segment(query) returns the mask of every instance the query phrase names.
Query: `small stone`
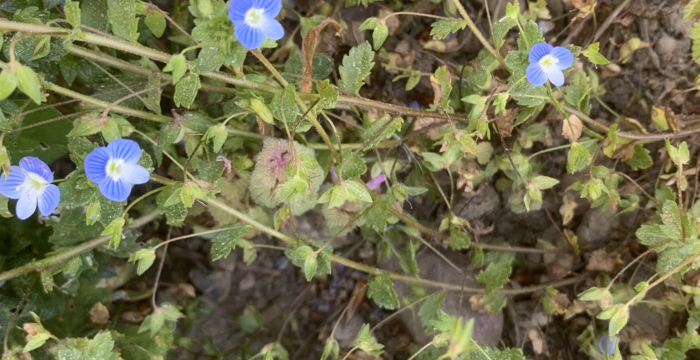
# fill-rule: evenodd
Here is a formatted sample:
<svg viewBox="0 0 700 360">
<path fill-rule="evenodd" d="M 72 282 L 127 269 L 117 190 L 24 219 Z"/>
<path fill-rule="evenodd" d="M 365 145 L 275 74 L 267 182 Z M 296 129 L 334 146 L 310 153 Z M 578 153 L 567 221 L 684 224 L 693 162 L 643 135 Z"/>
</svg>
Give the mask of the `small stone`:
<svg viewBox="0 0 700 360">
<path fill-rule="evenodd" d="M 598 208 L 590 208 L 585 214 L 576 232 L 578 239 L 580 249 L 587 250 L 599 249 L 607 245 L 612 240 L 610 236 L 613 230 L 618 226 L 619 219 L 612 210 L 608 210 L 602 211 Z"/>
<path fill-rule="evenodd" d="M 195 269 L 190 272 L 190 279 L 193 285 L 207 296 L 215 301 L 220 302 L 226 299 L 230 291 L 233 273 L 229 271 L 221 270 L 208 271 L 208 270 Z"/>
<path fill-rule="evenodd" d="M 357 336 L 361 327 L 362 327 L 364 323 L 362 318 L 358 314 L 346 321 L 345 317 L 342 318 L 334 334 L 335 339 L 337 340 L 341 348 L 347 348 L 350 344 Z"/>
<path fill-rule="evenodd" d="M 655 51 L 660 55 L 667 55 L 671 54 L 675 51 L 676 47 L 676 40 L 672 37 L 664 33 L 657 41 L 655 45 Z"/>
<path fill-rule="evenodd" d="M 241 291 L 245 291 L 251 289 L 255 286 L 256 281 L 254 275 L 251 273 L 249 273 L 240 281 L 239 286 L 239 290 Z"/>
</svg>

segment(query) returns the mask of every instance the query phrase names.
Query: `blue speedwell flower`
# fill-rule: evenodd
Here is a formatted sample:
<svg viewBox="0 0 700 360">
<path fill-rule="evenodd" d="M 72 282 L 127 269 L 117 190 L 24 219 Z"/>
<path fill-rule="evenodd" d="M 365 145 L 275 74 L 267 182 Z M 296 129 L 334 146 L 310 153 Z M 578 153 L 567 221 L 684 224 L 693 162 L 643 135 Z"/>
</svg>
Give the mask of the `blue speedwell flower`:
<svg viewBox="0 0 700 360">
<path fill-rule="evenodd" d="M 4 175 L 0 174 L 0 193 L 6 197 L 12 199 L 18 199 L 16 207 L 16 214 L 19 219 L 24 220 L 31 216 L 36 210 L 38 205 L 40 213 L 44 216 L 50 215 L 56 208 L 59 202 L 60 194 L 58 187 L 52 184 L 54 178 L 52 172 L 46 164 L 37 158 L 28 156 L 20 160 L 19 166 L 12 166 L 11 170 L 6 179 Z"/>
<path fill-rule="evenodd" d="M 610 355 L 614 355 L 615 353 L 616 346 L 617 342 L 617 338 L 613 336 L 614 337 L 608 337 L 610 336 L 603 335 L 599 340 L 599 350 L 604 354 Z"/>
<path fill-rule="evenodd" d="M 146 183 L 149 179 L 149 171 L 142 166 L 137 164 L 141 155 L 141 150 L 137 143 L 131 140 L 125 139 L 119 139 L 112 142 L 106 147 L 100 147 L 92 151 L 87 157 L 84 164 L 86 174 L 90 180 L 99 185 L 100 191 L 106 198 L 116 202 L 121 202 L 127 199 L 131 191 L 132 184 L 141 184 Z"/>
<path fill-rule="evenodd" d="M 263 42 L 265 37 L 275 40 L 282 38 L 284 34 L 284 30 L 282 26 L 275 18 L 279 13 L 281 9 L 281 0 L 231 0 L 229 4 L 229 15 L 231 20 L 235 26 L 235 34 L 238 41 L 244 46 L 249 49 L 257 49 Z"/>
<path fill-rule="evenodd" d="M 529 60 L 530 64 L 526 71 L 526 76 L 529 82 L 534 86 L 540 86 L 544 84 L 549 80 L 553 84 L 561 87 L 564 83 L 564 78 L 563 71 L 572 65 L 574 58 L 573 54 L 568 49 L 561 47 L 554 47 L 546 43 L 539 43 L 532 46 L 529 55 Z"/>
</svg>

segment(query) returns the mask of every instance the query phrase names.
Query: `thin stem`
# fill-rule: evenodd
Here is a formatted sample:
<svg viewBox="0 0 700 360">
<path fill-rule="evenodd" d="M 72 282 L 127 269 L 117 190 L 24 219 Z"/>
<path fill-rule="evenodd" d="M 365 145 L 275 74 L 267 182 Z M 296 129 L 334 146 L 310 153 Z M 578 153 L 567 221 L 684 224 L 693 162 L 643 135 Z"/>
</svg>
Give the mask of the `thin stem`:
<svg viewBox="0 0 700 360">
<path fill-rule="evenodd" d="M 682 195 L 683 195 L 682 183 L 684 179 L 682 169 L 683 165 L 679 162 L 677 165 L 678 170 L 677 175 L 677 187 L 678 197 L 679 219 L 680 224 L 682 239 L 685 241 L 686 236 L 684 222 L 684 206 L 683 199 Z"/>
<path fill-rule="evenodd" d="M 168 246 L 168 240 L 170 239 L 172 231 L 172 226 L 168 226 L 168 231 L 166 237 L 166 244 L 162 256 L 160 260 L 158 269 L 154 283 L 153 288 L 151 301 L 153 310 L 157 309 L 156 296 L 159 282 L 160 278 L 163 268 L 165 259 L 167 254 Z"/>
<path fill-rule="evenodd" d="M 451 0 L 456 7 L 462 17 L 463 17 L 467 24 L 467 26 L 482 44 L 493 57 L 507 70 L 512 73 L 514 71 L 508 67 L 505 62 L 503 57 L 492 47 L 488 40 L 484 37 L 471 19 L 463 6 L 459 0 Z"/>
<path fill-rule="evenodd" d="M 533 154 L 528 157 L 528 161 L 535 157 L 543 154 L 546 153 L 555 151 L 568 148 L 572 146 L 572 144 L 564 144 L 566 145 L 562 145 L 545 149 L 541 151 L 537 152 Z M 597 141 L 598 140 L 592 139 L 582 141 L 578 143 L 581 144 L 585 144 Z"/>
<path fill-rule="evenodd" d="M 91 60 L 87 59 L 87 61 L 109 77 L 125 89 L 135 96 L 150 110 L 154 112 L 157 112 L 150 103 L 149 103 L 138 94 L 137 94 L 129 87 L 116 77 L 107 71 L 102 67 Z"/>
<path fill-rule="evenodd" d="M 29 125 L 15 129 L 6 133 L 10 134 L 16 133 L 36 127 L 44 125 L 58 121 L 66 119 L 80 116 L 84 114 L 92 112 L 94 110 L 87 110 L 60 116 L 55 118 L 49 119 L 42 121 Z"/>
<path fill-rule="evenodd" d="M 356 346 L 352 348 L 351 348 L 348 352 L 343 358 L 342 360 L 346 360 L 351 353 L 355 351 L 355 350 L 359 348 L 360 347 Z"/>
<path fill-rule="evenodd" d="M 672 240 L 668 239 L 651 247 L 641 254 L 634 259 L 618 272 L 615 276 L 606 287 L 606 290 L 609 290 L 617 278 L 618 278 L 630 267 L 635 263 L 643 258 L 651 252 L 660 247 L 666 244 Z"/>
<path fill-rule="evenodd" d="M 370 329 L 370 333 L 372 333 L 392 319 L 399 315 L 401 312 L 406 310 L 434 295 L 440 293 L 440 291 L 422 297 L 416 300 L 411 303 L 404 306 L 390 315 L 385 318 L 376 325 Z"/>
<path fill-rule="evenodd" d="M 558 253 L 563 251 L 556 249 L 538 249 L 534 248 L 512 247 L 494 245 L 479 243 L 471 243 L 471 246 L 489 250 L 524 253 L 536 253 L 540 254 L 549 253 Z M 400 212 L 390 206 L 389 211 L 405 223 L 428 235 L 429 235 L 445 240 L 450 238 L 434 230 L 428 228 L 412 220 Z"/>
<path fill-rule="evenodd" d="M 191 234 L 169 239 L 153 247 L 154 250 L 158 249 L 159 247 L 164 246 L 168 244 L 173 242 L 190 238 L 199 237 L 205 235 L 212 234 L 224 231 L 229 230 L 228 228 L 220 228 L 218 229 L 217 229 L 206 231 Z"/>
<path fill-rule="evenodd" d="M 131 98 L 150 91 L 166 86 L 170 83 L 169 82 L 165 82 L 147 88 L 142 90 L 138 91 L 123 97 L 113 102 L 103 110 L 102 115 L 106 117 L 112 109 L 120 103 Z"/>
<path fill-rule="evenodd" d="M 556 97 L 553 92 L 551 86 L 549 82 L 547 82 L 546 85 L 550 98 L 557 109 L 564 117 L 565 119 L 569 117 L 568 116 L 567 114 L 562 107 L 562 106 L 556 98 Z"/>
<path fill-rule="evenodd" d="M 363 293 L 366 288 L 367 288 L 368 284 L 365 284 L 361 289 L 357 291 L 349 301 L 347 306 L 345 306 L 343 311 L 341 313 L 329 337 L 332 338 L 334 337 L 334 334 L 340 322 L 352 303 L 359 295 Z"/>
<path fill-rule="evenodd" d="M 159 192 L 167 188 L 165 187 L 160 187 L 155 189 L 148 192 L 136 199 L 125 208 L 122 214 L 123 218 L 133 206 L 137 203 L 151 195 Z"/>
<path fill-rule="evenodd" d="M 176 22 L 164 11 L 162 10 L 157 6 L 152 4 L 153 3 L 150 3 L 146 4 L 147 9 L 152 9 L 158 12 L 172 25 L 176 28 L 187 37 L 196 44 L 199 45 L 199 42 L 196 40 Z"/>
<path fill-rule="evenodd" d="M 382 19 L 380 20 L 384 21 L 393 16 L 404 15 L 410 15 L 422 17 L 433 18 L 437 19 L 455 21 L 455 19 L 453 18 L 446 17 L 429 14 L 412 12 L 396 12 L 388 15 Z"/>
<path fill-rule="evenodd" d="M 695 261 L 700 256 L 700 252 L 697 252 L 678 266 L 671 270 L 651 284 L 638 293 L 627 302 L 624 306 L 628 306 L 633 303 L 635 300 L 666 279 L 681 270 L 681 269 Z"/>
<path fill-rule="evenodd" d="M 9 359 L 9 354 L 10 356 L 8 345 L 8 341 L 10 332 L 13 327 L 13 324 L 17 317 L 22 307 L 33 287 L 36 280 L 39 276 L 39 274 L 36 274 L 27 288 L 20 302 L 14 312 L 12 317 L 10 321 L 7 325 L 7 329 L 4 335 L 3 346 L 3 359 Z"/>
<path fill-rule="evenodd" d="M 436 340 L 432 340 L 421 348 L 407 360 L 413 360 L 424 351 L 431 346 L 435 344 Z"/>
<path fill-rule="evenodd" d="M 53 265 L 60 263 L 84 252 L 95 248 L 108 242 L 111 236 L 101 236 L 80 245 L 65 250 L 49 257 L 0 273 L 0 281 L 5 281 L 33 271 L 40 271 Z M 133 229 L 138 228 L 150 222 L 161 214 L 156 210 L 138 219 L 125 227 L 125 229 Z"/>
</svg>

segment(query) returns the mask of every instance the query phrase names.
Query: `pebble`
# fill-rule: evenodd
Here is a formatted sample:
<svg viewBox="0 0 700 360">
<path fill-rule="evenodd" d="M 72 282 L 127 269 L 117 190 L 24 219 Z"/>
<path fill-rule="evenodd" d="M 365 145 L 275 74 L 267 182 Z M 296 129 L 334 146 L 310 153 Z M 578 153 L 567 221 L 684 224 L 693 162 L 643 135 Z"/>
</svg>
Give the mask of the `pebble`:
<svg viewBox="0 0 700 360">
<path fill-rule="evenodd" d="M 671 54 L 675 51 L 676 47 L 676 40 L 669 35 L 664 33 L 657 41 L 655 45 L 655 51 L 660 55 L 667 55 Z"/>
</svg>

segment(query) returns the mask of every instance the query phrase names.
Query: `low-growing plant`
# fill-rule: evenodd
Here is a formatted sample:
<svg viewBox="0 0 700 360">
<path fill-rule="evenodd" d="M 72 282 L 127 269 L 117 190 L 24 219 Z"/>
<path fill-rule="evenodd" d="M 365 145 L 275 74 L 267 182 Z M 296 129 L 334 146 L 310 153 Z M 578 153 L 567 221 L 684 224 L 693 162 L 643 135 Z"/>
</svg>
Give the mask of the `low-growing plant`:
<svg viewBox="0 0 700 360">
<path fill-rule="evenodd" d="M 522 359 L 521 345 L 478 344 L 474 319 L 441 309 L 447 294 L 494 314 L 503 311 L 513 295 L 532 294 L 550 316 L 587 313 L 590 324 L 578 337 L 580 350 L 594 358 L 619 358 L 634 336 L 625 332 L 631 309 L 643 303 L 648 292 L 662 284 L 678 293 L 646 304 L 686 315 L 687 326 L 670 338 L 636 344 L 632 359 L 675 359 L 700 346 L 700 283 L 686 274 L 699 266 L 697 167 L 691 170 L 693 142 L 677 140 L 698 133 L 696 129 L 679 129 L 669 105 L 653 108 L 652 122 L 664 133 L 648 133 L 640 123 L 617 114 L 609 124 L 591 117 L 592 100 L 607 108 L 598 69 L 611 63 L 600 52 L 600 43 L 549 45 L 537 21 L 551 17 L 544 1 L 505 4 L 505 16 L 491 22 L 488 34 L 479 30 L 460 0 L 432 0 L 444 16 L 413 11 L 418 1 L 387 1 L 375 17 L 367 16 L 355 31 L 371 31 L 372 41 L 359 41 L 338 60 L 316 50 L 324 31 L 346 32 L 351 25 L 337 13 L 341 7 L 377 5 L 374 0 L 319 1 L 306 16 L 276 0 L 176 0 L 169 15 L 154 4 L 136 0 L 6 0 L 0 5 L 0 217 L 0 334 L 4 338 L 3 359 L 163 359 L 182 348 L 192 356 L 285 359 L 302 344 L 278 340 L 256 348 L 250 336 L 263 326 L 263 316 L 250 303 L 237 320 L 241 347 L 219 350 L 211 339 L 189 331 L 194 320 L 206 312 L 197 300 L 157 302 L 156 298 L 169 244 L 195 238 L 209 239 L 211 261 L 221 261 L 239 248 L 245 265 L 255 264 L 259 250 L 281 251 L 308 281 L 323 281 L 341 265 L 367 275 L 368 283 L 356 290 L 321 342 L 320 359 L 346 359 L 359 352 L 379 358 L 388 351 L 375 332 L 384 322 L 363 325 L 348 347 L 342 348 L 333 334 L 354 301 L 370 301 L 386 311 L 415 313 L 432 340 L 423 346 L 405 346 L 411 359 Z M 616 215 L 635 212 L 641 217 L 629 239 L 646 250 L 616 272 L 572 268 L 559 277 L 514 288 L 513 272 L 537 256 L 546 266 L 563 254 L 577 258 L 595 249 L 580 248 L 577 236 L 567 226 L 579 202 Z M 510 213 L 548 217 L 563 241 L 518 245 L 518 235 L 496 244 L 479 238 L 488 232 L 455 207 L 459 189 L 474 190 L 493 184 Z M 385 47 L 397 31 L 392 22 L 397 17 L 432 20 L 427 49 L 445 48 L 444 40 L 466 30 L 480 42 L 481 50 L 462 65 L 446 63 L 427 73 L 404 64 Z M 469 253 L 471 263 L 449 263 L 477 285 L 443 282 L 422 277 L 416 256 L 420 249 Z M 410 93 L 423 81 L 433 93 L 423 105 L 364 92 L 377 72 L 392 74 Z M 333 241 L 352 232 L 376 246 L 376 259 L 355 260 L 334 250 Z M 657 258 L 653 277 L 633 284 L 626 270 L 652 252 Z M 310 238 L 296 228 L 295 219 L 311 212 L 319 215 L 326 238 Z M 631 175 L 655 165 L 664 184 L 639 185 Z M 120 287 L 151 269 L 147 290 L 130 295 Z M 620 46 L 620 63 L 626 63 L 642 43 L 633 38 Z M 570 305 L 565 287 L 581 283 L 594 284 Z M 561 128 L 562 143 L 553 147 L 546 114 Z M 686 22 L 700 15 L 699 0 L 692 0 L 683 8 Z M 125 308 L 136 308 L 135 301 L 142 301 L 138 320 L 119 318 Z M 596 3 L 579 6 L 575 21 L 591 18 Z M 418 200 L 444 208 L 442 213 L 416 211 Z M 555 221 L 547 207 L 548 201 L 561 202 L 561 221 Z M 551 171 L 554 153 L 562 154 L 564 173 Z M 649 151 L 654 142 L 666 139 L 660 155 Z M 408 283 L 410 291 L 399 297 L 394 285 Z M 400 272 L 376 264 L 397 260 Z M 700 25 L 696 21 L 690 36 L 697 42 Z M 700 45 L 692 43 L 693 58 L 698 61 Z M 277 239 L 277 246 L 259 240 L 265 236 Z M 695 175 L 694 188 L 686 176 Z"/>
</svg>

